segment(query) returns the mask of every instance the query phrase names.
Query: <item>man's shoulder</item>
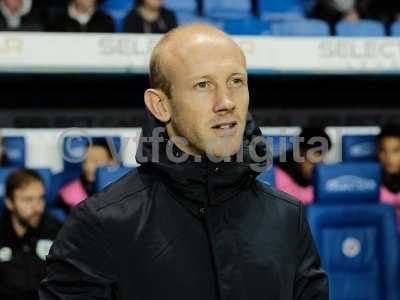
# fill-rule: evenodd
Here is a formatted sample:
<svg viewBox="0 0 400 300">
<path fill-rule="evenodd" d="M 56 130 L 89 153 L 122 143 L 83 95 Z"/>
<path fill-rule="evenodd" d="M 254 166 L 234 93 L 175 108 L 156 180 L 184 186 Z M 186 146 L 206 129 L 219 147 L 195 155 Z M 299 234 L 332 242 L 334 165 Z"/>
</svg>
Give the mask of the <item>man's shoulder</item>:
<svg viewBox="0 0 400 300">
<path fill-rule="evenodd" d="M 118 207 L 123 206 L 127 209 L 132 206 L 137 206 L 137 202 L 147 200 L 147 194 L 152 185 L 152 181 L 148 176 L 141 174 L 138 169 L 133 169 L 124 176 L 101 191 L 86 199 L 83 203 L 87 208 L 93 212 L 99 213 Z"/>
<path fill-rule="evenodd" d="M 256 187 L 257 191 L 263 195 L 268 199 L 276 200 L 276 203 L 278 203 L 282 205 L 285 205 L 298 208 L 301 204 L 299 200 L 292 196 L 284 192 L 279 190 L 259 181 L 256 182 Z"/>
</svg>

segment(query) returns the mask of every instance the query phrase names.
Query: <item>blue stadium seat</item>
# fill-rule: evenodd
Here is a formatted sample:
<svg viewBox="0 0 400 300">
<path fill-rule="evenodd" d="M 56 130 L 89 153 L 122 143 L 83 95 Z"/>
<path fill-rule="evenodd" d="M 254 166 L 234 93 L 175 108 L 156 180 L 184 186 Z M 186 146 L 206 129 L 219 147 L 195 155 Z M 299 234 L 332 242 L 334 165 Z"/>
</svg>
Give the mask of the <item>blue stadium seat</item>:
<svg viewBox="0 0 400 300">
<path fill-rule="evenodd" d="M 47 213 L 48 213 L 60 222 L 63 223 L 64 223 L 67 218 L 67 215 L 63 209 L 56 207 L 49 207 L 51 208 L 47 208 Z"/>
<path fill-rule="evenodd" d="M 347 203 L 351 200 L 351 203 L 366 202 L 374 203 L 378 202 L 380 190 L 381 178 L 381 169 L 379 163 L 344 163 L 340 164 L 326 165 L 324 164 L 318 165 L 315 169 L 314 177 L 315 203 L 321 203 L 325 204 L 334 203 Z"/>
<path fill-rule="evenodd" d="M 369 20 L 363 20 L 354 22 L 348 21 L 343 21 L 339 22 L 336 26 L 336 35 L 344 37 L 381 37 L 385 36 L 385 27 L 381 22 Z"/>
<path fill-rule="evenodd" d="M 309 19 L 311 20 L 306 20 L 288 21 L 277 23 L 272 24 L 271 31 L 272 35 L 279 36 L 306 36 L 310 37 L 317 36 L 330 36 L 330 30 L 329 26 L 326 22 L 319 20 L 313 20 Z"/>
<path fill-rule="evenodd" d="M 39 169 L 34 169 L 35 171 L 39 173 L 39 174 L 42 178 L 43 179 L 46 191 L 46 203 L 47 205 L 51 205 L 54 204 L 55 199 L 54 198 L 50 191 L 52 190 L 53 179 L 53 175 L 51 170 L 47 168 L 37 168 Z"/>
<path fill-rule="evenodd" d="M 203 18 L 198 15 L 193 13 L 181 12 L 176 12 L 176 14 L 177 20 L 179 25 L 181 25 L 189 23 L 204 22 L 204 18 Z"/>
<path fill-rule="evenodd" d="M 174 11 L 177 13 L 185 12 L 186 13 L 197 14 L 198 11 L 197 0 L 183 0 L 185 1 L 179 0 L 165 0 L 164 5 L 165 7 Z"/>
<path fill-rule="evenodd" d="M 272 21 L 285 21 L 301 19 L 305 16 L 304 15 L 303 6 L 300 0 L 258 0 L 258 10 L 261 18 L 266 19 Z"/>
<path fill-rule="evenodd" d="M 14 136 L 16 137 L 4 137 L 3 140 L 3 144 L 5 151 L 7 159 L 7 166 L 14 167 L 25 167 L 26 147 L 25 139 L 24 137 L 20 137 Z"/>
<path fill-rule="evenodd" d="M 310 227 L 320 254 L 323 267 L 327 272 L 330 280 L 330 300 L 354 299 L 383 300 L 394 300 L 399 298 L 399 248 L 397 237 L 395 216 L 393 207 L 379 203 L 377 196 L 379 189 L 377 176 L 379 176 L 379 167 L 371 163 L 365 164 L 350 164 L 327 166 L 318 166 L 315 176 L 315 189 L 318 196 L 314 205 L 310 206 L 307 211 Z"/>
<path fill-rule="evenodd" d="M 107 137 L 93 136 L 89 137 L 81 136 L 68 136 L 64 138 L 63 145 L 63 150 L 64 170 L 79 169 L 81 168 L 81 164 L 85 157 L 87 148 L 91 140 L 107 138 L 107 141 L 114 146 L 117 153 L 120 153 L 121 146 L 121 142 L 122 142 L 120 137 Z M 111 140 L 108 139 L 111 138 Z"/>
<path fill-rule="evenodd" d="M 4 200 L 5 202 L 5 192 L 6 194 L 5 187 L 5 182 L 8 176 L 15 168 L 3 167 L 4 168 L 0 168 L 0 212 L 3 211 L 5 205 Z"/>
<path fill-rule="evenodd" d="M 125 17 L 133 7 L 135 3 L 135 0 L 105 0 L 101 5 L 101 9 L 105 12 L 107 13 L 113 18 L 116 30 L 116 32 L 122 32 L 123 28 L 123 21 Z"/>
<path fill-rule="evenodd" d="M 251 0 L 203 0 L 203 12 L 207 17 L 225 19 L 233 19 L 248 18 L 252 16 L 252 9 Z"/>
<path fill-rule="evenodd" d="M 125 175 L 130 171 L 134 168 L 132 168 L 121 166 L 103 166 L 105 167 L 101 167 L 96 170 L 96 191 L 99 191 L 103 189 L 110 184 L 119 179 Z"/>
<path fill-rule="evenodd" d="M 377 157 L 377 150 L 376 135 L 344 135 L 342 138 L 342 158 L 344 162 L 357 161 L 375 161 Z"/>
<path fill-rule="evenodd" d="M 248 19 L 228 20 L 223 21 L 223 29 L 226 33 L 234 35 L 261 35 L 270 33 L 270 24 L 266 21 L 253 18 Z"/>
<path fill-rule="evenodd" d="M 400 21 L 399 21 L 392 23 L 391 29 L 390 31 L 392 36 L 396 36 L 396 37 L 400 36 Z"/>
<path fill-rule="evenodd" d="M 256 178 L 261 181 L 263 181 L 262 182 L 271 186 L 275 186 L 275 169 L 273 166 L 262 173 Z"/>
</svg>

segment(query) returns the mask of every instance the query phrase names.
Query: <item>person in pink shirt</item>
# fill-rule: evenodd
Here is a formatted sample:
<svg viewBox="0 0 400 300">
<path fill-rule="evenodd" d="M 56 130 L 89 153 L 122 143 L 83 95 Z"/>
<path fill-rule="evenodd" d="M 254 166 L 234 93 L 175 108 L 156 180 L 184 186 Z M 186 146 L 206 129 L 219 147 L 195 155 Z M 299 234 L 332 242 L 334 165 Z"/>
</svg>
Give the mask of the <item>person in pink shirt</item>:
<svg viewBox="0 0 400 300">
<path fill-rule="evenodd" d="M 87 149 L 86 158 L 82 165 L 82 173 L 80 177 L 68 183 L 59 190 L 59 197 L 60 199 L 59 204 L 68 212 L 69 209 L 75 206 L 93 194 L 95 191 L 96 169 L 101 166 L 113 165 L 115 162 L 110 148 L 106 139 L 101 138 L 93 140 L 91 146 Z"/>
<path fill-rule="evenodd" d="M 312 203 L 314 199 L 314 190 L 312 185 L 313 181 L 313 173 L 315 165 L 322 162 L 328 152 L 331 148 L 331 140 L 323 128 L 313 127 L 304 128 L 297 139 L 295 138 L 293 150 L 286 152 L 286 157 L 283 159 L 281 155 L 275 162 L 276 170 L 276 188 L 285 192 L 299 199 L 303 204 L 308 205 Z"/>
<path fill-rule="evenodd" d="M 398 222 L 398 228 L 400 231 L 400 127 L 397 125 L 388 125 L 383 127 L 381 132 L 377 139 L 378 147 L 378 158 L 383 170 L 382 175 L 382 184 L 380 193 L 381 202 L 393 205 L 396 209 L 396 213 Z"/>
</svg>

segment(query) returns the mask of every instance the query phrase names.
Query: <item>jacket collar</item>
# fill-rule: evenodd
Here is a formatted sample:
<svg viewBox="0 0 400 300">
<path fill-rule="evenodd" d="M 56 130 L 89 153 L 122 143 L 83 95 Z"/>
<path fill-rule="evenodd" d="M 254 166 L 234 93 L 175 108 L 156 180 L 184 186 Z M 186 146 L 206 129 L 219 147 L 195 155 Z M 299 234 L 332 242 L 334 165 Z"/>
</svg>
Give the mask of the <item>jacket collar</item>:
<svg viewBox="0 0 400 300">
<path fill-rule="evenodd" d="M 238 154 L 228 162 L 216 162 L 210 159 L 206 156 L 196 157 L 190 156 L 185 154 L 168 139 L 164 127 L 161 127 L 160 132 L 152 136 L 154 128 L 161 124 L 150 117 L 150 126 L 144 129 L 142 136 L 142 140 L 139 146 L 136 158 L 142 169 L 150 172 L 151 176 L 156 176 L 164 182 L 169 190 L 176 196 L 180 196 L 181 199 L 203 205 L 219 205 L 253 183 L 257 175 L 268 167 L 270 162 L 266 144 L 261 140 L 262 134 L 249 113 L 247 119 L 246 128 L 243 138 L 242 155 Z M 182 162 L 170 161 L 171 153 L 176 158 L 182 158 Z M 257 154 L 258 159 L 252 159 L 250 153 Z M 156 150 L 153 145 L 158 143 L 159 147 Z M 254 150 L 252 153 L 251 146 Z"/>
</svg>

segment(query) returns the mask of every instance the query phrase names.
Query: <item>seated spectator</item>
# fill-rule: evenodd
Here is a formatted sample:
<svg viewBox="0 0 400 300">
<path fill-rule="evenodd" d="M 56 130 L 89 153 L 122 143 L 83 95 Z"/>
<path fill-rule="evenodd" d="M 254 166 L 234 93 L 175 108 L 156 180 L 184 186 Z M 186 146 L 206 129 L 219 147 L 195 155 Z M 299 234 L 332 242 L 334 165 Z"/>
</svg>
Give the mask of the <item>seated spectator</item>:
<svg viewBox="0 0 400 300">
<path fill-rule="evenodd" d="M 43 180 L 36 172 L 30 170 L 22 169 L 17 170 L 10 174 L 6 181 L 6 209 L 2 214 L 0 220 L 0 299 L 5 300 L 31 300 L 38 299 L 37 291 L 41 280 L 45 277 L 45 258 L 56 235 L 61 226 L 59 222 L 44 213 L 45 207 L 45 202 L 44 198 L 45 190 Z"/>
<path fill-rule="evenodd" d="M 281 157 L 275 162 L 276 170 L 276 188 L 294 196 L 298 198 L 302 203 L 307 205 L 312 203 L 314 199 L 314 190 L 312 185 L 313 181 L 313 173 L 315 165 L 323 161 L 331 147 L 331 141 L 329 137 L 322 128 L 304 128 L 299 136 L 299 141 L 294 143 L 294 149 L 286 153 L 286 158 L 283 162 Z"/>
<path fill-rule="evenodd" d="M 321 19 L 329 23 L 330 23 L 332 29 L 334 29 L 334 25 L 339 21 L 344 20 L 351 21 L 355 21 L 360 19 L 369 18 L 368 9 L 369 0 L 317 0 L 315 5 L 309 16 L 309 17 L 314 18 Z"/>
<path fill-rule="evenodd" d="M 33 4 L 32 0 L 0 0 L 0 31 L 38 31 L 42 30 L 42 24 L 39 12 L 35 9 L 33 9 Z"/>
<path fill-rule="evenodd" d="M 400 21 L 400 1 L 388 0 L 371 0 L 371 3 L 369 7 L 370 12 L 373 18 L 381 21 L 387 24 L 389 26 L 391 22 L 396 21 Z"/>
<path fill-rule="evenodd" d="M 59 204 L 67 211 L 72 207 L 78 204 L 94 193 L 95 191 L 96 169 L 101 166 L 112 166 L 115 162 L 110 148 L 106 139 L 94 139 L 91 146 L 87 149 L 86 158 L 82 165 L 82 173 L 81 177 L 68 183 L 60 189 L 59 194 L 60 199 Z"/>
<path fill-rule="evenodd" d="M 0 167 L 3 166 L 5 166 L 7 163 L 7 158 L 6 154 L 2 140 L 2 137 L 0 132 Z"/>
<path fill-rule="evenodd" d="M 137 0 L 135 7 L 126 17 L 124 21 L 124 32 L 131 33 L 165 33 L 169 31 L 177 26 L 177 21 L 174 12 L 167 9 L 163 7 L 164 0 Z"/>
<path fill-rule="evenodd" d="M 383 128 L 377 140 L 378 146 L 378 157 L 383 169 L 381 192 L 380 197 L 382 202 L 394 205 L 396 209 L 399 231 L 400 229 L 400 126 L 388 125 Z"/>
<path fill-rule="evenodd" d="M 51 20 L 47 26 L 46 30 L 53 32 L 77 32 L 108 33 L 115 32 L 113 20 L 110 16 L 97 9 L 97 0 L 71 0 L 65 13 L 55 17 Z"/>
</svg>

